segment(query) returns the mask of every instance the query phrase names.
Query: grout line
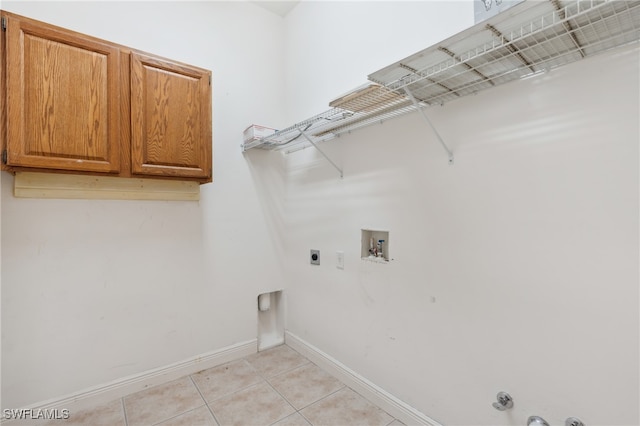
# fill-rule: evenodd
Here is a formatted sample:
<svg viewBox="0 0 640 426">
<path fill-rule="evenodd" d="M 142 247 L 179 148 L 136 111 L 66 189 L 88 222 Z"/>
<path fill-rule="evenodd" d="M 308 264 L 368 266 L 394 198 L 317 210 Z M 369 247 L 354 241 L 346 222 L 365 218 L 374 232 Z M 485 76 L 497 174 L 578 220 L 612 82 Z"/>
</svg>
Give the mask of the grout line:
<svg viewBox="0 0 640 426">
<path fill-rule="evenodd" d="M 310 422 L 300 413 L 297 411 L 294 412 L 288 415 L 281 419 L 277 420 L 269 426 L 273 426 L 282 421 L 298 414 L 312 426 Z"/>
<path fill-rule="evenodd" d="M 315 400 L 308 404 L 298 410 L 299 411 L 303 410 L 331 396 L 336 393 L 341 391 L 349 387 L 344 384 L 345 383 L 339 382 L 343 385 L 340 388 L 328 394 L 323 396 L 316 400 Z"/>
<path fill-rule="evenodd" d="M 267 383 L 266 380 L 265 380 L 261 378 L 263 382 L 254 383 L 250 385 L 238 389 L 212 400 L 211 402 L 207 402 L 207 404 L 216 402 L 222 399 L 226 398 L 230 396 L 246 390 L 250 388 L 258 386 L 262 384 Z"/>
<path fill-rule="evenodd" d="M 153 423 L 153 426 L 157 426 L 169 420 L 171 420 L 181 416 L 199 409 L 206 405 L 207 404 L 203 404 L 203 405 L 198 406 L 186 411 L 167 418 L 166 418 L 155 423 Z"/>
<path fill-rule="evenodd" d="M 306 422 L 310 424 L 309 425 L 313 426 L 313 422 L 312 424 L 311 421 L 305 416 L 304 415 L 304 414 L 299 411 L 297 413 L 306 421 L 308 421 Z"/>
<path fill-rule="evenodd" d="M 187 376 L 194 386 L 205 404 L 207 403 L 207 401 L 205 397 L 203 395 L 197 384 L 190 374 Z"/>
<path fill-rule="evenodd" d="M 345 389 L 349 389 L 361 397 L 368 401 L 368 400 L 346 384 L 329 373 L 322 367 L 314 363 L 304 355 L 292 348 L 288 347 L 306 361 L 274 375 L 268 376 L 264 375 L 246 359 L 249 356 L 214 367 L 215 368 L 241 361 L 252 370 L 261 381 L 235 390 L 211 401 L 211 403 L 245 390 L 265 383 L 279 396 L 295 410 L 293 412 L 281 419 L 275 420 L 274 424 L 294 415 L 298 414 L 309 424 L 313 426 L 313 424 L 301 411 Z M 334 378 L 341 384 L 340 388 L 314 401 L 307 404 L 299 409 L 292 404 L 281 392 L 277 390 L 271 382 L 271 380 L 283 375 L 302 368 L 309 367 L 310 365 L 314 366 Z M 221 424 L 209 403 L 198 386 L 192 374 L 183 377 L 188 377 L 194 386 L 217 425 L 220 426 Z M 124 417 L 125 426 L 129 426 L 125 401 L 125 397 L 121 397 L 120 401 Z M 157 423 L 158 424 L 203 407 L 201 405 L 185 412 L 163 420 Z M 390 415 L 392 419 L 386 426 L 390 425 L 398 419 Z M 377 408 L 388 414 L 385 410 L 383 410 L 375 404 L 372 404 Z"/>
<path fill-rule="evenodd" d="M 292 333 L 286 332 L 288 341 L 299 349 L 301 353 L 308 354 L 310 359 L 317 361 L 328 373 L 340 381 L 346 384 L 349 389 L 391 417 L 403 423 L 400 424 L 416 424 L 436 426 L 443 426 L 436 421 L 428 417 L 384 390 L 332 357 Z"/>
<path fill-rule="evenodd" d="M 296 370 L 307 367 L 311 364 L 315 365 L 310 361 L 306 363 L 292 368 L 274 375 L 264 379 L 268 381 L 270 379 L 276 378 L 285 374 L 287 374 Z"/>
<path fill-rule="evenodd" d="M 261 381 L 256 382 L 234 390 L 226 393 L 209 401 L 204 397 L 193 378 L 189 376 L 205 401 L 208 406 L 209 404 L 220 400 L 236 393 L 266 382 L 266 379 L 249 363 L 243 358 L 237 360 L 222 364 L 218 366 L 212 367 L 213 369 L 225 366 L 225 365 L 232 364 L 237 362 L 244 361 L 246 365 L 248 365 L 251 370 L 255 372 L 255 373 Z M 197 372 L 196 374 L 201 372 Z"/>
<path fill-rule="evenodd" d="M 247 361 L 247 362 L 256 373 L 265 380 L 287 373 L 301 367 L 305 366 L 310 363 L 312 362 L 307 358 L 300 354 L 298 354 L 306 360 L 307 361 L 301 364 L 297 365 L 296 365 L 286 370 L 276 373 L 277 374 L 268 375 L 261 372 L 251 364 L 251 363 Z"/>
<path fill-rule="evenodd" d="M 234 390 L 226 393 L 210 401 L 208 401 L 203 397 L 207 405 L 218 401 L 222 399 L 230 396 L 239 392 L 261 384 L 268 381 L 263 377 L 249 365 L 254 371 L 258 377 L 261 381 L 256 382 Z M 196 386 L 199 392 L 200 391 L 196 384 L 194 379 L 190 377 Z M 227 364 L 222 364 L 225 365 Z M 213 367 L 216 368 L 218 367 Z"/>
<path fill-rule="evenodd" d="M 197 384 L 193 378 L 192 375 L 188 375 L 189 378 L 195 387 L 205 404 L 205 405 L 212 416 L 217 425 L 221 425 L 217 418 L 215 414 L 209 405 L 208 401 L 207 400 L 202 393 Z"/>
<path fill-rule="evenodd" d="M 276 420 L 272 425 L 277 423 L 282 420 L 287 418 L 295 414 L 299 411 L 296 406 L 293 405 L 292 402 L 287 399 L 282 393 L 277 390 L 269 380 L 268 378 L 264 377 L 263 378 L 264 380 L 267 385 L 278 395 L 294 409 L 294 412 L 288 415 L 281 419 Z M 292 371 L 296 369 L 302 367 L 300 366 L 301 367 L 296 367 L 275 375 L 270 377 L 272 378 L 276 377 L 287 372 Z"/>
<path fill-rule="evenodd" d="M 125 403 L 124 401 L 124 397 L 123 397 L 121 398 L 120 399 L 121 405 L 123 413 L 125 426 L 128 426 L 128 420 L 127 416 Z"/>
<path fill-rule="evenodd" d="M 270 388 L 272 389 L 294 409 L 295 411 L 281 419 L 276 420 L 271 426 L 283 420 L 296 414 L 298 414 L 308 423 L 311 425 L 313 424 L 299 411 L 307 407 L 306 406 L 299 409 L 280 392 L 273 385 L 270 380 L 293 371 L 300 369 L 304 367 L 308 367 L 310 364 L 315 366 L 307 357 L 292 348 L 287 347 L 304 359 L 306 362 L 283 371 L 271 376 L 267 376 L 260 373 L 251 363 L 247 361 L 247 364 L 259 375 L 260 375 Z M 313 403 L 306 405 L 308 406 L 316 402 L 315 400 Z"/>
<path fill-rule="evenodd" d="M 217 426 L 221 426 L 221 423 L 217 418 L 211 407 L 210 408 L 209 404 L 206 404 L 207 409 L 208 409 L 212 416 L 216 425 Z"/>
<path fill-rule="evenodd" d="M 282 398 L 294 409 L 294 413 L 298 411 L 298 409 L 283 395 L 267 380 L 265 380 L 265 381 L 270 388 L 272 389 Z M 283 419 L 280 419 L 275 422 L 282 420 Z M 289 416 L 285 416 L 285 418 L 287 417 Z"/>
<path fill-rule="evenodd" d="M 343 385 L 340 388 L 322 397 L 317 400 L 310 403 L 303 407 L 298 410 L 299 411 L 303 410 L 333 395 L 349 387 L 344 384 L 345 383 L 339 382 Z"/>
<path fill-rule="evenodd" d="M 385 426 L 387 426 L 397 419 L 395 417 L 384 409 L 379 406 L 356 390 L 350 387 L 349 388 L 349 389 L 368 402 L 372 405 L 374 406 L 391 417 L 392 419 L 390 423 Z"/>
</svg>

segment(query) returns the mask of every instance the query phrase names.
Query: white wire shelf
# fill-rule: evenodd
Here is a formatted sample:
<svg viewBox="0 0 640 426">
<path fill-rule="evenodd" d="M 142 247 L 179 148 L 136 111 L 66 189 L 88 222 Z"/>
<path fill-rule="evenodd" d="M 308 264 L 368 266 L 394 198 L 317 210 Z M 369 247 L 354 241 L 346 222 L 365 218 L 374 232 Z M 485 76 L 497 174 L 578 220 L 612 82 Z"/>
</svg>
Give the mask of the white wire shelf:
<svg viewBox="0 0 640 426">
<path fill-rule="evenodd" d="M 310 145 L 332 139 L 353 130 L 434 105 L 438 105 L 525 77 L 539 73 L 640 40 L 640 0 L 549 0 L 541 1 L 527 0 L 448 39 L 373 73 L 367 77 L 371 83 L 331 102 L 331 109 L 279 131 L 270 136 L 242 146 L 245 150 L 255 148 L 292 152 Z"/>
</svg>

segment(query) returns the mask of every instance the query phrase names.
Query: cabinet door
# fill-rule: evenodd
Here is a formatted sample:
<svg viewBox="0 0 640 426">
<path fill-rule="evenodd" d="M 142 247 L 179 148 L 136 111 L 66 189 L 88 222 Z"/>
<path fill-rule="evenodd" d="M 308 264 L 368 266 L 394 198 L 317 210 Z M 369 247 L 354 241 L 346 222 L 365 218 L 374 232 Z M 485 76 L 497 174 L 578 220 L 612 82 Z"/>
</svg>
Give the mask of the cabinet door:
<svg viewBox="0 0 640 426">
<path fill-rule="evenodd" d="M 120 168 L 120 155 L 118 135 L 120 124 L 119 85 L 120 49 L 106 43 L 46 24 L 5 13 L 7 27 L 6 38 L 6 52 L 7 166 L 99 172 L 118 172 Z"/>
<path fill-rule="evenodd" d="M 194 178 L 211 181 L 212 167 L 211 84 L 209 71 L 132 51 L 131 58 L 131 153 L 132 173 L 143 175 Z"/>
</svg>

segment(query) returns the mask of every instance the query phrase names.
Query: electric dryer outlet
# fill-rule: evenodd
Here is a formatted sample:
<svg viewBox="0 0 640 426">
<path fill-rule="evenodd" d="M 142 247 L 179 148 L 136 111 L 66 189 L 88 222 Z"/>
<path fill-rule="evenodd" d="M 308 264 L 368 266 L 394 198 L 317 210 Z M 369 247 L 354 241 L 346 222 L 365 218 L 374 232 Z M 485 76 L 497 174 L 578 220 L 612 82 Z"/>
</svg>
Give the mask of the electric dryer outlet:
<svg viewBox="0 0 640 426">
<path fill-rule="evenodd" d="M 320 265 L 320 251 L 318 250 L 313 250 L 313 248 L 310 252 L 310 263 L 313 265 Z"/>
</svg>

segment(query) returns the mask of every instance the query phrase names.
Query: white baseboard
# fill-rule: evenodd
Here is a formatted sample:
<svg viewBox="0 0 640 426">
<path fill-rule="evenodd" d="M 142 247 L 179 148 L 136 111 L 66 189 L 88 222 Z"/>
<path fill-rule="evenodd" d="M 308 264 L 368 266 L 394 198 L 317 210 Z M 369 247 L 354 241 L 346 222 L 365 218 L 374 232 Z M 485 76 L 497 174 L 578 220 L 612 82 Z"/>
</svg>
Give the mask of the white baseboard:
<svg viewBox="0 0 640 426">
<path fill-rule="evenodd" d="M 257 339 L 247 341 L 229 346 L 165 366 L 122 378 L 105 384 L 100 385 L 61 397 L 22 407 L 26 409 L 39 410 L 67 409 L 71 412 L 77 411 L 97 405 L 109 402 L 144 389 L 173 380 L 247 356 L 257 352 Z M 0 423 L 13 426 L 21 423 L 17 421 L 3 419 Z"/>
<path fill-rule="evenodd" d="M 408 425 L 442 426 L 441 424 L 430 418 L 382 389 L 346 366 L 327 354 L 288 331 L 285 331 L 285 343 L 320 367 L 324 369 L 338 379 L 358 393 L 397 419 Z"/>
<path fill-rule="evenodd" d="M 73 412 L 111 401 L 156 385 L 164 383 L 209 368 L 239 359 L 257 352 L 257 340 L 253 339 L 194 357 L 172 364 L 133 375 L 71 394 L 23 407 L 24 409 L 41 410 L 67 409 Z M 285 331 L 285 343 L 331 374 L 367 399 L 407 425 L 443 426 L 442 425 L 390 394 L 327 354 L 292 333 Z M 19 425 L 19 421 L 2 419 L 1 424 L 8 426 Z"/>
</svg>

